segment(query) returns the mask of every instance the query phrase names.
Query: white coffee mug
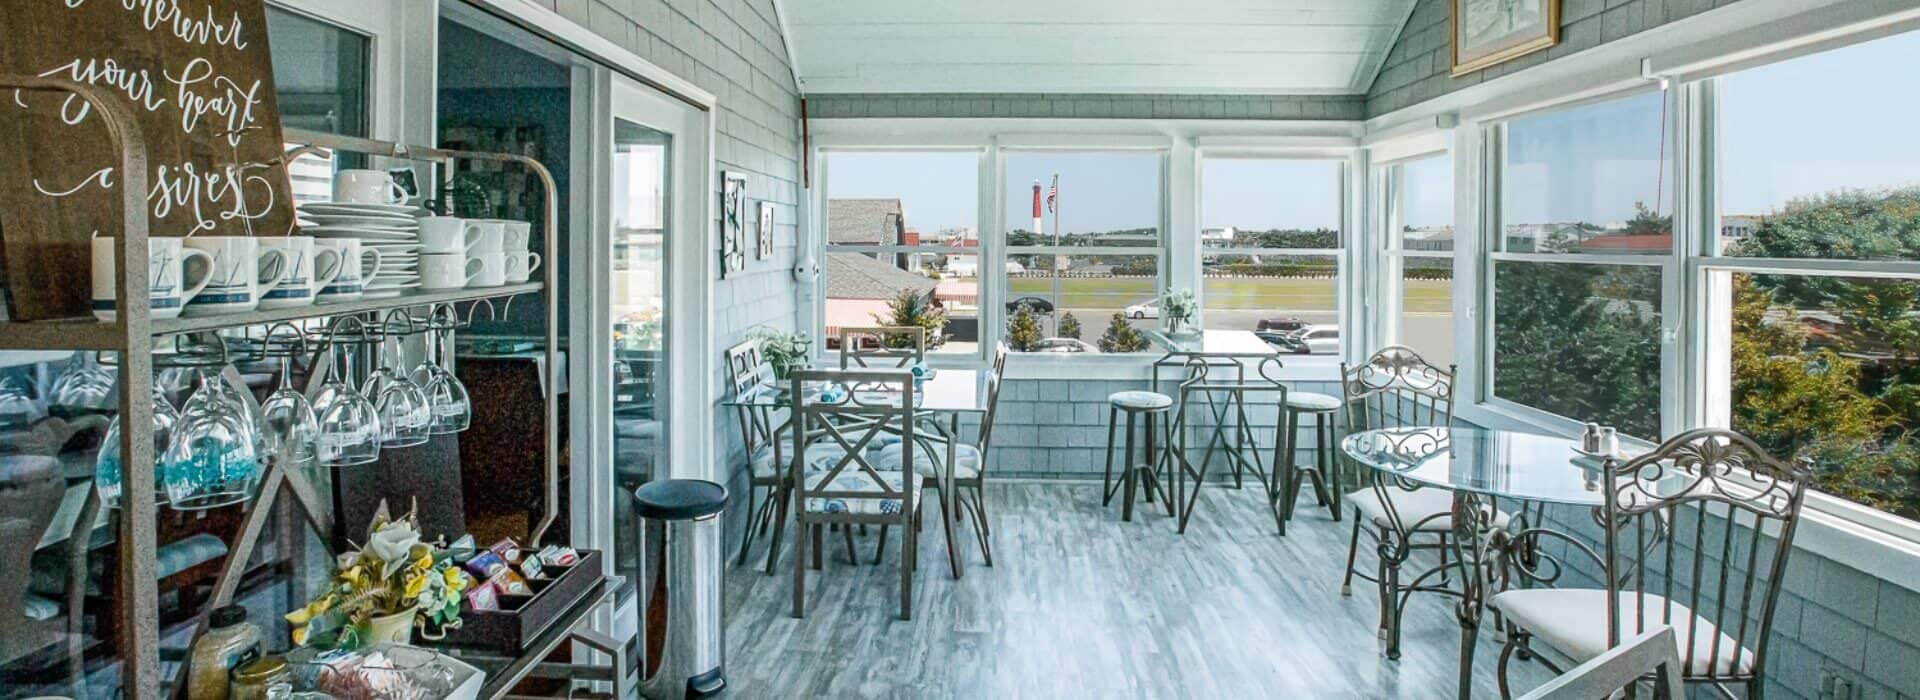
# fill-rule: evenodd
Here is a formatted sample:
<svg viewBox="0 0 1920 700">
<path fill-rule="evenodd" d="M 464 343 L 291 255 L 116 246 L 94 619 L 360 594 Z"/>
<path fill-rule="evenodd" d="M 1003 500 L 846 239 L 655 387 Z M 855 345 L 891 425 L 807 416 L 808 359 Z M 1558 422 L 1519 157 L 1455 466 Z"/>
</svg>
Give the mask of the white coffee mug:
<svg viewBox="0 0 1920 700">
<path fill-rule="evenodd" d="M 329 303 L 357 300 L 362 296 L 366 282 L 379 274 L 383 266 L 382 255 L 379 250 L 370 248 L 363 249 L 361 240 L 356 238 L 316 239 L 316 274 L 325 277 L 332 274 L 332 283 L 324 285 L 316 295 L 316 302 Z M 370 266 L 365 262 L 366 255 L 373 258 Z M 327 255 L 327 251 L 333 254 L 330 259 Z"/>
<path fill-rule="evenodd" d="M 333 282 L 341 270 L 337 262 L 338 253 L 331 250 L 317 251 L 314 238 L 306 236 L 260 237 L 259 244 L 263 251 L 274 250 L 282 253 L 293 271 L 286 278 L 265 292 L 259 306 L 263 309 L 293 308 L 313 304 L 320 290 Z M 322 266 L 329 271 L 323 275 L 318 272 Z"/>
<path fill-rule="evenodd" d="M 419 273 L 422 288 L 429 290 L 452 290 L 465 288 L 481 274 L 484 262 L 478 258 L 455 254 L 426 254 L 419 257 Z"/>
<path fill-rule="evenodd" d="M 532 273 L 538 269 L 542 261 L 541 257 L 538 253 L 518 252 L 508 252 L 505 260 L 506 268 L 506 282 L 516 284 L 528 282 Z"/>
<path fill-rule="evenodd" d="M 474 254 L 492 254 L 505 252 L 504 246 L 506 226 L 510 221 L 495 219 L 481 219 L 474 222 L 477 228 L 476 241 L 469 253 Z"/>
<path fill-rule="evenodd" d="M 288 278 L 294 272 L 290 260 L 281 250 L 262 250 L 259 245 L 260 238 L 248 236 L 193 236 L 182 239 L 186 247 L 204 251 L 210 255 L 212 272 L 209 285 L 185 306 L 187 316 L 202 316 L 252 311 L 257 308 L 264 293 Z"/>
<path fill-rule="evenodd" d="M 501 253 L 481 253 L 471 256 L 472 260 L 481 262 L 480 271 L 470 282 L 470 286 L 477 287 L 492 287 L 505 285 L 507 277 L 507 256 Z"/>
<path fill-rule="evenodd" d="M 212 280 L 210 256 L 205 251 L 185 249 L 180 238 L 149 237 L 149 251 L 148 282 L 151 318 L 162 319 L 178 317 L 186 303 L 201 292 Z M 91 240 L 92 280 L 92 311 L 100 320 L 113 321 L 115 316 L 118 269 L 113 237 L 97 236 Z M 187 283 L 187 263 L 188 259 L 200 259 L 198 281 Z"/>
<path fill-rule="evenodd" d="M 418 236 L 426 254 L 456 254 L 463 255 L 473 252 L 479 241 L 480 221 L 438 215 L 418 218 Z"/>
<path fill-rule="evenodd" d="M 407 194 L 388 172 L 377 170 L 342 170 L 335 175 L 333 189 L 333 201 L 340 203 L 383 204 L 401 204 L 407 199 Z"/>
<path fill-rule="evenodd" d="M 518 252 L 527 252 L 530 248 L 530 240 L 531 226 L 528 222 L 520 221 L 504 221 L 503 251 L 511 255 Z"/>
</svg>

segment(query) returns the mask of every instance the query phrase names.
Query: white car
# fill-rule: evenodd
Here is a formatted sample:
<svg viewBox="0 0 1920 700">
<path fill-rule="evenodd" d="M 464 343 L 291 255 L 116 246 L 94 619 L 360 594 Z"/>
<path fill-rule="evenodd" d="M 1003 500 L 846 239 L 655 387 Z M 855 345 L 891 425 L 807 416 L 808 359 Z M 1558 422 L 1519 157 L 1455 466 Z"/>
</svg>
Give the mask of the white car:
<svg viewBox="0 0 1920 700">
<path fill-rule="evenodd" d="M 1340 330 L 1338 326 L 1330 325 L 1309 325 L 1293 333 L 1281 336 L 1278 344 L 1282 350 L 1296 354 L 1338 354 L 1340 343 Z"/>
<path fill-rule="evenodd" d="M 1125 307 L 1124 312 L 1127 318 L 1135 319 L 1159 318 L 1158 299 L 1146 301 Z"/>
</svg>

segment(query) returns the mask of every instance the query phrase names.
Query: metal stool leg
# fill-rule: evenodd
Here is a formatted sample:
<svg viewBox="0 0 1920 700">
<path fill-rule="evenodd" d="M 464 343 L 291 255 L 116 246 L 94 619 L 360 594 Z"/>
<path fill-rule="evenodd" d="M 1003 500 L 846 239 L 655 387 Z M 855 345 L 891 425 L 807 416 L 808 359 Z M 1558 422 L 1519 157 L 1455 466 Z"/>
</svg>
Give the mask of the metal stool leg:
<svg viewBox="0 0 1920 700">
<path fill-rule="evenodd" d="M 1136 421 L 1135 413 L 1128 410 L 1126 423 L 1125 450 L 1123 454 L 1124 467 L 1121 480 L 1123 508 L 1123 521 L 1131 522 L 1138 472 L 1134 465 Z"/>
<path fill-rule="evenodd" d="M 1103 477 L 1103 507 L 1110 505 L 1114 491 L 1112 482 L 1115 441 L 1115 431 L 1118 420 L 1118 409 L 1110 407 L 1109 428 L 1106 444 L 1106 462 Z"/>
<path fill-rule="evenodd" d="M 1339 478 L 1334 461 L 1335 435 L 1334 426 L 1326 413 L 1316 414 L 1316 425 L 1322 435 L 1317 435 L 1318 449 L 1317 461 L 1322 479 L 1327 483 L 1323 485 L 1330 491 L 1325 500 L 1334 521 L 1339 522 L 1342 516 L 1342 502 Z"/>
</svg>

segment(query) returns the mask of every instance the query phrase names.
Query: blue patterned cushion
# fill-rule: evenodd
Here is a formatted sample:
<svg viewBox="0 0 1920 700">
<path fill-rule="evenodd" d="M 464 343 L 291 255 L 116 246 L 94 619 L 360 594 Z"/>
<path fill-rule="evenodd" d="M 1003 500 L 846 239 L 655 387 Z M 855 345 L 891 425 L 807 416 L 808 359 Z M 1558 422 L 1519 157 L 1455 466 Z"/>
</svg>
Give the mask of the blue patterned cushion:
<svg viewBox="0 0 1920 700">
<path fill-rule="evenodd" d="M 918 477 L 906 478 L 899 472 L 883 472 L 879 481 L 856 466 L 850 466 L 827 485 L 821 486 L 829 474 L 823 472 L 808 474 L 806 489 L 880 493 L 886 492 L 879 485 L 883 482 L 895 493 L 902 491 L 903 480 L 912 490 L 914 502 L 918 502 L 922 483 Z M 868 515 L 877 514 L 900 514 L 903 502 L 898 498 L 877 498 L 806 498 L 806 510 L 813 513 L 844 513 Z"/>
<path fill-rule="evenodd" d="M 972 445 L 960 444 L 955 447 L 955 458 L 956 464 L 954 478 L 959 479 L 973 479 L 979 476 L 981 454 L 978 448 Z M 918 447 L 914 450 L 915 472 L 921 476 L 930 477 L 939 476 L 934 467 L 944 461 L 946 454 L 944 443 L 935 443 L 932 448 Z M 882 449 L 875 459 L 876 468 L 887 471 L 899 471 L 902 459 L 898 443 Z"/>
<path fill-rule="evenodd" d="M 43 621 L 52 619 L 60 614 L 60 605 L 52 600 L 32 594 L 26 594 L 23 601 L 23 612 L 28 619 Z"/>
</svg>

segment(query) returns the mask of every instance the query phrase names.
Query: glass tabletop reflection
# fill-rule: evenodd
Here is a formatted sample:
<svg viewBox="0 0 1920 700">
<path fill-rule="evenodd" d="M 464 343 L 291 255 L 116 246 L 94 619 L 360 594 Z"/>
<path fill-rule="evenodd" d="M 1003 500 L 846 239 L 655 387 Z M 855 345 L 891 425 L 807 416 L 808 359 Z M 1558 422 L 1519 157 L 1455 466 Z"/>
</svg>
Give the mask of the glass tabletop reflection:
<svg viewBox="0 0 1920 700">
<path fill-rule="evenodd" d="M 1174 335 L 1159 329 L 1150 329 L 1143 332 L 1151 342 L 1169 354 L 1220 357 L 1268 357 L 1276 354 L 1275 348 L 1259 338 L 1254 332 L 1243 330 L 1204 330 L 1199 333 Z"/>
<path fill-rule="evenodd" d="M 920 410 L 961 413 L 984 413 L 987 409 L 987 372 L 969 369 L 937 369 L 916 388 L 915 404 Z M 722 405 L 785 408 L 791 405 L 791 383 L 782 381 L 761 386 L 745 394 L 729 397 Z M 853 397 L 858 403 L 875 404 L 886 404 L 886 394 L 856 390 Z M 810 396 L 816 396 L 827 387 L 823 385 L 803 388 Z"/>
<path fill-rule="evenodd" d="M 1351 434 L 1340 443 L 1344 454 L 1369 467 L 1424 486 L 1530 501 L 1591 506 L 1603 505 L 1601 482 L 1602 458 L 1580 451 L 1577 440 L 1522 432 L 1469 427 L 1420 427 L 1374 430 Z"/>
</svg>

